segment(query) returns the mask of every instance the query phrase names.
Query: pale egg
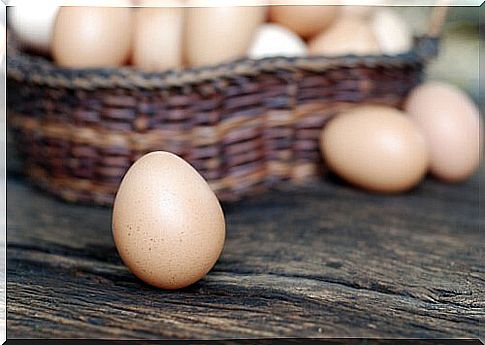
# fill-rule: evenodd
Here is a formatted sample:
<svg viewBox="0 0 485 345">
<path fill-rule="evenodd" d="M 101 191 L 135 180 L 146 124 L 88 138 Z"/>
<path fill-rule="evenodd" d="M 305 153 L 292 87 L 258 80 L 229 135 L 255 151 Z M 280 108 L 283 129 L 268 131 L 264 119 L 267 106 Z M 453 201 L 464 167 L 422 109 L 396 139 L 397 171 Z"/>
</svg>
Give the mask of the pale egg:
<svg viewBox="0 0 485 345">
<path fill-rule="evenodd" d="M 115 67 L 123 65 L 129 57 L 131 49 L 133 21 L 133 9 L 125 7 L 61 7 L 55 25 L 52 46 L 52 51 L 55 62 L 60 66 L 78 68 L 105 67 Z"/>
<path fill-rule="evenodd" d="M 257 31 L 248 53 L 249 57 L 255 59 L 278 56 L 287 57 L 302 57 L 307 55 L 307 48 L 305 42 L 295 33 L 277 24 L 264 24 L 259 27 Z"/>
<path fill-rule="evenodd" d="M 139 8 L 135 14 L 135 18 L 132 61 L 134 66 L 147 71 L 163 71 L 168 69 L 179 68 L 182 66 L 182 47 L 183 25 L 183 8 L 170 7 L 153 8 Z"/>
<path fill-rule="evenodd" d="M 185 55 L 186 62 L 191 66 L 213 65 L 239 58 L 246 56 L 249 47 L 258 27 L 264 20 L 267 8 L 259 6 L 249 6 L 245 7 L 231 6 L 217 6 L 219 7 L 191 8 L 187 9 L 186 23 L 184 39 Z"/>
<path fill-rule="evenodd" d="M 223 249 L 225 238 L 225 224 L 224 215 L 217 198 L 203 177 L 188 163 L 174 154 L 160 151 L 146 154 L 135 162 L 126 173 L 119 187 L 113 207 L 112 228 L 116 248 L 123 261 L 133 274 L 147 283 L 163 289 L 179 289 L 195 283 L 206 275 L 217 261 Z"/>
<path fill-rule="evenodd" d="M 421 85 L 413 90 L 406 101 L 405 108 L 409 115 L 424 131 L 430 148 L 430 170 L 433 175 L 445 181 L 452 182 L 462 181 L 472 175 L 479 166 L 480 158 L 480 152 L 483 146 L 483 128 L 481 127 L 479 111 L 477 107 L 469 97 L 461 90 L 451 85 L 433 81 Z"/>
<path fill-rule="evenodd" d="M 54 25 L 59 8 L 58 5 L 59 1 L 51 1 L 47 2 L 35 1 L 25 5 L 13 6 L 8 8 L 8 25 L 12 28 L 22 47 L 34 50 L 43 54 L 48 54 L 50 50 Z"/>
<path fill-rule="evenodd" d="M 383 53 L 389 55 L 394 55 L 407 52 L 412 49 L 413 41 L 413 37 L 411 29 L 404 19 L 398 14 L 390 8 L 379 8 L 373 15 L 370 22 L 371 28 L 374 33 L 380 48 Z"/>
<path fill-rule="evenodd" d="M 385 106 L 361 106 L 335 116 L 325 127 L 321 136 L 321 148 L 325 164 L 335 173 L 347 181 L 355 185 L 372 191 L 390 193 L 406 191 L 418 184 L 426 174 L 429 160 L 427 144 L 424 135 L 417 125 L 410 120 L 405 113 Z"/>
</svg>

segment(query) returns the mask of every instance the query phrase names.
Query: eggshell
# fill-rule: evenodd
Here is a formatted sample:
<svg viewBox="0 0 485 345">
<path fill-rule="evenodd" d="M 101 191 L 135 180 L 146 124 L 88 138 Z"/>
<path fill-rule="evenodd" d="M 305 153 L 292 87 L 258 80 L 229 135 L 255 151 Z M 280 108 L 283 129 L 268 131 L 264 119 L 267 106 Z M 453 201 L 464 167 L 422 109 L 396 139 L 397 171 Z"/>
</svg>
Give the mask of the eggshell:
<svg viewBox="0 0 485 345">
<path fill-rule="evenodd" d="M 216 64 L 245 56 L 258 26 L 262 23 L 265 17 L 266 9 L 260 6 L 241 7 L 233 6 L 219 7 L 195 8 L 188 8 L 187 11 L 184 41 L 186 62 L 191 66 L 199 66 Z"/>
<path fill-rule="evenodd" d="M 406 101 L 405 108 L 412 118 L 424 131 L 430 148 L 430 172 L 440 179 L 451 182 L 457 182 L 462 181 L 472 175 L 479 166 L 480 158 L 480 151 L 483 146 L 482 138 L 483 130 L 480 123 L 479 110 L 470 98 L 463 92 L 454 86 L 440 82 L 431 81 L 421 85 L 413 90 Z"/>
<path fill-rule="evenodd" d="M 375 36 L 366 21 L 353 17 L 342 17 L 325 31 L 313 39 L 309 44 L 309 51 L 310 55 L 338 56 L 351 54 L 356 55 L 376 55 L 381 53 Z"/>
<path fill-rule="evenodd" d="M 192 166 L 182 159 L 171 153 L 159 151 L 150 153 L 137 160 L 130 168 L 120 184 L 113 207 L 112 227 L 115 244 L 122 259 L 132 273 L 147 283 L 163 289 L 176 289 L 185 287 L 194 283 L 206 275 L 220 256 L 225 241 L 225 224 L 223 212 L 217 199 L 207 183 Z"/>
<path fill-rule="evenodd" d="M 284 4 L 290 4 L 290 6 L 271 6 L 269 12 L 270 20 L 283 26 L 295 32 L 304 38 L 310 38 L 328 27 L 338 15 L 340 10 L 339 6 L 327 6 L 297 5 L 300 1 L 291 1 Z"/>
<path fill-rule="evenodd" d="M 372 191 L 389 193 L 405 191 L 417 185 L 426 173 L 428 164 L 428 151 L 424 135 L 420 130 L 404 113 L 392 108 L 381 106 L 362 106 L 338 115 L 328 123 L 322 132 L 321 141 L 321 147 L 324 159 L 329 168 L 344 179 L 353 184 Z"/>
<path fill-rule="evenodd" d="M 406 52 L 412 49 L 413 41 L 412 33 L 410 28 L 403 18 L 390 8 L 379 8 L 372 17 L 370 24 L 381 50 L 384 54 L 393 55 Z"/>
<path fill-rule="evenodd" d="M 182 67 L 182 45 L 183 23 L 183 8 L 166 8 L 142 8 L 138 9 L 135 15 L 135 21 L 132 59 L 134 66 L 149 71 L 163 71 L 167 69 Z"/>
<path fill-rule="evenodd" d="M 28 5 L 24 5 L 9 7 L 8 12 L 8 24 L 13 30 L 22 47 L 31 49 L 44 54 L 49 53 L 51 44 L 54 25 L 59 8 L 56 1 L 47 2 L 35 1 Z"/>
<path fill-rule="evenodd" d="M 116 67 L 125 63 L 130 54 L 132 38 L 133 12 L 132 8 L 100 7 L 62 7 L 59 12 L 55 26 L 52 45 L 52 51 L 55 62 L 59 65 L 66 67 L 82 68 L 97 67 Z"/>
<path fill-rule="evenodd" d="M 307 50 L 306 45 L 300 37 L 291 31 L 277 24 L 264 24 L 259 27 L 248 53 L 249 57 L 254 59 L 258 59 L 266 57 L 278 56 L 291 57 L 299 57 L 306 56 Z"/>
</svg>

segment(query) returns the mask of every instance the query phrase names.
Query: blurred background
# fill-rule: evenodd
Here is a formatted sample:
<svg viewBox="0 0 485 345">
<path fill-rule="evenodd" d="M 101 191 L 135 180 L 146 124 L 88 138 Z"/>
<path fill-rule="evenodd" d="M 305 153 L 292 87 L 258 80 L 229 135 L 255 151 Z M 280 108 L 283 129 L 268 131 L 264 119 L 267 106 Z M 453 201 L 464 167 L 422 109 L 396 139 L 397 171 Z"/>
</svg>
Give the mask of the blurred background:
<svg viewBox="0 0 485 345">
<path fill-rule="evenodd" d="M 484 49 L 484 36 L 480 34 L 480 30 L 485 24 L 485 12 L 483 4 L 481 7 L 450 7 L 447 16 L 438 57 L 428 65 L 427 74 L 428 79 L 447 81 L 463 89 L 478 103 L 482 112 L 485 106 L 484 99 L 485 88 L 479 88 L 480 76 L 479 64 L 480 60 L 480 50 Z M 430 13 L 433 7 L 414 6 L 402 7 L 393 5 L 393 9 L 401 15 L 411 27 L 415 34 L 419 34 L 425 32 L 429 23 Z M 11 140 L 11 136 L 7 132 L 7 138 L 1 136 L 2 146 L 7 141 L 8 172 L 18 172 L 20 168 Z M 5 58 L 2 62 L 2 87 L 4 84 Z M 4 113 L 2 113 L 1 126 L 5 126 Z M 5 22 L 5 11 L 2 11 L 1 20 Z M 4 112 L 4 107 L 2 103 L 2 112 Z"/>
<path fill-rule="evenodd" d="M 440 54 L 428 67 L 428 78 L 433 79 L 446 80 L 465 90 L 473 97 L 476 102 L 483 99 L 483 88 L 481 97 L 479 97 L 479 58 L 481 42 L 483 42 L 484 36 L 480 37 L 480 26 L 485 25 L 485 13 L 483 4 L 480 8 L 474 7 L 450 7 L 440 48 Z M 395 7 L 395 10 L 399 12 L 413 28 L 417 32 L 425 32 L 429 19 L 429 12 L 432 8 L 414 7 Z M 483 104 L 479 105 L 483 110 Z"/>
</svg>

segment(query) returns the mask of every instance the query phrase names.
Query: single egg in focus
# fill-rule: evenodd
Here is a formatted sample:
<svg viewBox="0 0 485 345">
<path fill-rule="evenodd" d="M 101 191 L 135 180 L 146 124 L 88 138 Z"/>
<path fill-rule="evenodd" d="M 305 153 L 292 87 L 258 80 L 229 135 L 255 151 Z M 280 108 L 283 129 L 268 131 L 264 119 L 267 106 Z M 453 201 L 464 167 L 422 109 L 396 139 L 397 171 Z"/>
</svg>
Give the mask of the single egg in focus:
<svg viewBox="0 0 485 345">
<path fill-rule="evenodd" d="M 461 182 L 473 174 L 479 166 L 480 158 L 480 152 L 483 146 L 483 127 L 481 127 L 479 110 L 470 98 L 461 90 L 451 85 L 435 81 L 425 83 L 415 88 L 408 97 L 405 107 L 410 116 L 425 133 L 430 149 L 430 172 L 435 176 L 445 181 L 452 182 Z"/>
<path fill-rule="evenodd" d="M 321 149 L 325 163 L 331 170 L 347 181 L 362 188 L 377 192 L 392 193 L 405 191 L 415 186 L 422 180 L 426 173 L 428 165 L 428 150 L 425 138 L 420 129 L 402 112 L 393 108 L 382 106 L 361 106 L 335 116 L 324 128 L 321 135 Z"/>
<path fill-rule="evenodd" d="M 214 265 L 222 252 L 225 239 L 225 222 L 223 212 L 217 198 L 203 177 L 183 159 L 171 153 L 159 151 L 144 155 L 131 166 L 123 178 L 118 190 L 113 207 L 112 228 L 115 245 L 123 261 L 132 273 L 147 283 L 163 289 L 178 289 L 191 285 L 205 276 Z"/>
</svg>

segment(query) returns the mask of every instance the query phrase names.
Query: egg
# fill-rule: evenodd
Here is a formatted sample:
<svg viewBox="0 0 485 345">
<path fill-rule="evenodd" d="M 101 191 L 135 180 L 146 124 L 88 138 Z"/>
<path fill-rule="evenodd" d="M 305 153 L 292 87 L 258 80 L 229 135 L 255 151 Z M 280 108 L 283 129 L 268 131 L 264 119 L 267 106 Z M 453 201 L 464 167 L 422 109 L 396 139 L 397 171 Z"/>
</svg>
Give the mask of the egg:
<svg viewBox="0 0 485 345">
<path fill-rule="evenodd" d="M 135 67 L 148 71 L 162 71 L 174 68 L 180 68 L 182 64 L 182 48 L 183 18 L 183 8 L 169 7 L 164 8 L 141 8 L 136 11 L 135 18 L 132 61 Z"/>
<path fill-rule="evenodd" d="M 365 20 L 353 17 L 343 17 L 338 20 L 328 29 L 309 42 L 309 54 L 312 55 L 338 56 L 351 54 L 356 55 L 377 55 L 381 52 L 375 36 L 367 22 Z"/>
<path fill-rule="evenodd" d="M 299 1 L 284 2 L 288 6 L 282 6 L 278 5 L 270 7 L 269 14 L 270 20 L 283 26 L 295 32 L 303 38 L 310 38 L 328 27 L 338 15 L 340 10 L 339 6 L 324 6 L 298 5 Z"/>
<path fill-rule="evenodd" d="M 396 12 L 389 8 L 380 8 L 373 14 L 370 25 L 375 35 L 380 48 L 384 54 L 393 55 L 410 51 L 412 49 L 413 41 L 412 33 L 410 28 L 404 19 L 399 16 Z"/>
<path fill-rule="evenodd" d="M 27 48 L 45 54 L 49 53 L 52 39 L 53 29 L 57 14 L 59 9 L 58 5 L 58 1 L 49 1 L 48 3 L 36 1 L 26 5 L 14 6 L 8 8 L 8 24 L 13 30 L 22 47 Z"/>
<path fill-rule="evenodd" d="M 123 261 L 133 274 L 148 284 L 164 289 L 178 289 L 191 285 L 205 276 L 215 264 L 221 254 L 225 239 L 225 222 L 223 212 L 217 198 L 205 180 L 194 168 L 181 158 L 171 153 L 160 151 L 143 155 L 131 166 L 123 178 L 116 195 L 112 215 L 112 229 L 115 245 Z"/>
<path fill-rule="evenodd" d="M 187 63 L 191 66 L 198 66 L 218 64 L 245 56 L 250 45 L 253 37 L 258 27 L 263 21 L 265 17 L 266 9 L 260 6 L 250 6 L 246 7 L 230 6 L 220 6 L 216 7 L 197 8 L 197 7 L 187 9 L 185 34 L 184 38 L 185 56 Z"/>
<path fill-rule="evenodd" d="M 257 59 L 274 56 L 293 57 L 301 57 L 306 56 L 307 50 L 305 42 L 297 35 L 291 31 L 277 24 L 264 24 L 259 27 L 248 53 L 250 58 Z"/>
<path fill-rule="evenodd" d="M 103 67 L 117 67 L 123 65 L 127 60 L 130 54 L 132 40 L 133 12 L 132 8 L 100 7 L 62 7 L 59 12 L 54 29 L 52 51 L 55 62 L 62 67 L 80 68 Z"/>
<path fill-rule="evenodd" d="M 483 128 L 480 123 L 479 110 L 470 98 L 458 88 L 446 83 L 432 81 L 420 85 L 411 92 L 405 104 L 405 108 L 411 118 L 424 130 L 430 149 L 430 172 L 437 177 L 445 181 L 452 182 L 462 181 L 472 175 L 479 166 L 480 158 L 480 151 L 483 146 Z"/>
<path fill-rule="evenodd" d="M 417 185 L 422 179 L 426 173 L 429 159 L 426 141 L 422 132 L 402 111 L 383 106 L 362 106 L 337 115 L 323 129 L 320 143 L 324 160 L 330 169 L 347 181 L 362 188 L 377 192 L 388 193 L 393 193 L 405 191 Z"/>
</svg>

